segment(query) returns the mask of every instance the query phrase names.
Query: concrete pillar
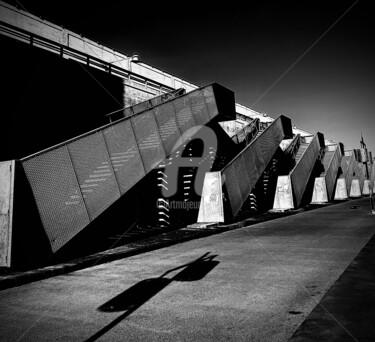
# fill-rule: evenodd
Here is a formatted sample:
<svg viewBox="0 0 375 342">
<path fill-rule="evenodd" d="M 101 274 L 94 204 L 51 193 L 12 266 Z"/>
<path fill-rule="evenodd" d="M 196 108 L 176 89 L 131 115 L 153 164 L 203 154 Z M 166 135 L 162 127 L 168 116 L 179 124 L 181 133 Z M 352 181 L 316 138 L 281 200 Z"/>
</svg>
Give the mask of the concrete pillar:
<svg viewBox="0 0 375 342">
<path fill-rule="evenodd" d="M 197 222 L 201 223 L 224 222 L 223 197 L 222 194 L 222 189 L 221 172 L 206 172 L 203 187 L 200 205 Z"/>
<path fill-rule="evenodd" d="M 345 178 L 339 178 L 337 181 L 335 193 L 334 198 L 334 200 L 344 200 L 348 199 L 348 194 L 346 182 Z"/>
<path fill-rule="evenodd" d="M 360 180 L 358 179 L 353 179 L 351 185 L 350 193 L 350 197 L 353 198 L 361 197 L 360 182 Z"/>
<path fill-rule="evenodd" d="M 327 190 L 325 177 L 316 177 L 315 179 L 313 192 L 311 204 L 318 204 L 327 203 L 328 199 Z"/>
<path fill-rule="evenodd" d="M 289 175 L 285 176 L 279 176 L 277 180 L 277 183 L 275 195 L 273 207 L 273 210 L 280 210 L 280 211 L 292 209 L 294 208 L 293 194 L 292 187 L 291 179 Z"/>
<path fill-rule="evenodd" d="M 0 163 L 0 266 L 5 267 L 10 267 L 11 261 L 11 253 L 12 231 L 13 202 L 14 183 L 15 162 L 13 161 L 5 161 Z"/>
</svg>

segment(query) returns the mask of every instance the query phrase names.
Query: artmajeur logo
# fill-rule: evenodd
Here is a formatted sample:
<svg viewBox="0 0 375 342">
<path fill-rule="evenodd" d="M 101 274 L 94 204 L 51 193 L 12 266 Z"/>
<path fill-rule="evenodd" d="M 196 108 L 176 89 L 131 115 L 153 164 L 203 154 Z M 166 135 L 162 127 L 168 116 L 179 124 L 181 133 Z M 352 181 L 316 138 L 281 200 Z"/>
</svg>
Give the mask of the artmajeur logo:
<svg viewBox="0 0 375 342">
<path fill-rule="evenodd" d="M 168 187 L 162 187 L 162 196 L 165 198 L 169 198 L 173 196 L 177 193 L 178 183 L 178 173 L 180 168 L 185 167 L 193 167 L 197 168 L 194 184 L 195 193 L 200 196 L 202 195 L 202 191 L 201 184 L 203 184 L 205 174 L 211 170 L 212 163 L 208 160 L 204 160 L 202 157 L 208 156 L 214 151 L 215 155 L 211 155 L 212 159 L 210 160 L 214 160 L 217 148 L 217 137 L 215 132 L 210 128 L 206 126 L 194 126 L 185 131 L 175 144 L 173 150 L 177 149 L 177 147 L 190 140 L 200 139 L 203 143 L 203 151 L 201 157 L 183 157 L 180 154 L 178 157 L 174 158 L 171 164 L 166 166 L 164 171 L 166 178 L 168 181 Z"/>
<path fill-rule="evenodd" d="M 173 200 L 171 201 L 162 199 L 158 199 L 157 202 L 157 208 L 166 207 L 170 209 L 179 209 L 188 211 L 191 210 L 195 210 L 199 209 L 200 203 L 200 201 L 179 201 Z"/>
</svg>

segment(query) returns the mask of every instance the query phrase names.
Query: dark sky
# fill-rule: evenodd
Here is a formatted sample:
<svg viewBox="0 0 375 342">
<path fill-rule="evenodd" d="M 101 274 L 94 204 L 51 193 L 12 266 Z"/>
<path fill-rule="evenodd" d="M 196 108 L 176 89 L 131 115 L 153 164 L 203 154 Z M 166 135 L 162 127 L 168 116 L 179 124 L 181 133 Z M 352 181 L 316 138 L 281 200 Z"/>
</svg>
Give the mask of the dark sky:
<svg viewBox="0 0 375 342">
<path fill-rule="evenodd" d="M 359 1 L 248 1 L 246 6 L 233 1 L 209 3 L 205 1 L 156 1 L 151 5 L 145 1 L 103 1 L 100 5 L 91 1 L 50 1 L 20 0 L 20 4 L 30 12 L 130 55 L 137 51 L 143 61 L 198 85 L 217 82 L 235 91 L 236 101 L 255 110 L 266 113 L 273 117 L 283 114 L 290 117 L 298 127 L 312 132 L 321 131 L 327 138 L 343 142 L 347 149 L 358 148 L 361 132 L 369 149 L 375 154 L 375 91 L 374 42 L 375 22 L 370 6 L 371 2 Z"/>
</svg>

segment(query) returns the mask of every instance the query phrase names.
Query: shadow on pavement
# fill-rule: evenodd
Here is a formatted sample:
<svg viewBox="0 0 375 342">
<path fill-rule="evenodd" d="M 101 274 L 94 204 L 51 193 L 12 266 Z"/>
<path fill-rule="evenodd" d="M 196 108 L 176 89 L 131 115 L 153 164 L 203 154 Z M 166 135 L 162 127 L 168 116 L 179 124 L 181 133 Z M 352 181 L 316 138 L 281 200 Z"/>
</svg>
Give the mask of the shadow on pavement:
<svg viewBox="0 0 375 342">
<path fill-rule="evenodd" d="M 213 260 L 218 255 L 212 255 L 208 252 L 192 262 L 177 267 L 167 271 L 158 278 L 152 278 L 143 280 L 124 291 L 99 307 L 98 310 L 102 312 L 120 312 L 125 311 L 121 315 L 88 339 L 84 342 L 95 341 L 98 339 L 134 312 L 145 303 L 174 281 L 182 282 L 197 281 L 202 279 L 214 268 L 219 264 L 219 261 Z M 180 269 L 183 269 L 171 278 L 167 278 L 166 276 Z"/>
</svg>

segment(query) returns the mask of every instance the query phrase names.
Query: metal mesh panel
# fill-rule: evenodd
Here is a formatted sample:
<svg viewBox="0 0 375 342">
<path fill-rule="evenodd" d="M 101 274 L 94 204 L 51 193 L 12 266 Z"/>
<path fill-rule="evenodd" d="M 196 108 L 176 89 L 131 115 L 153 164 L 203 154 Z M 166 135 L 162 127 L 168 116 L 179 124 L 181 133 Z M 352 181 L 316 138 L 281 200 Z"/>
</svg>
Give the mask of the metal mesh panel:
<svg viewBox="0 0 375 342">
<path fill-rule="evenodd" d="M 225 186 L 227 190 L 229 201 L 232 211 L 232 215 L 235 216 L 240 208 L 241 208 L 242 202 L 241 195 L 235 171 L 233 165 L 229 165 L 224 171 Z"/>
<path fill-rule="evenodd" d="M 181 132 L 182 133 L 186 131 L 190 128 L 196 126 L 197 124 L 193 115 L 192 114 L 190 106 L 190 102 L 188 96 L 183 96 L 179 98 L 178 98 L 173 101 L 173 105 L 175 109 L 176 112 L 177 122 Z"/>
<path fill-rule="evenodd" d="M 146 110 L 150 107 L 150 103 L 147 99 L 147 101 L 142 102 L 134 105 L 132 109 L 133 109 L 134 114 L 139 113 Z"/>
<path fill-rule="evenodd" d="M 121 194 L 124 194 L 128 190 L 145 175 L 145 171 L 143 165 L 134 134 L 131 125 L 130 120 L 125 120 L 104 130 L 103 133 L 110 156 L 112 164 L 120 190 Z"/>
<path fill-rule="evenodd" d="M 161 96 L 156 96 L 158 97 L 151 98 L 150 101 L 152 106 L 156 106 L 162 103 L 163 101 L 163 97 Z"/>
<path fill-rule="evenodd" d="M 262 154 L 265 165 L 266 167 L 268 163 L 269 163 L 277 148 L 282 139 L 282 136 L 279 140 L 278 136 L 278 132 L 280 134 L 278 127 L 274 124 L 264 131 L 259 138 L 260 150 Z"/>
<path fill-rule="evenodd" d="M 295 206 L 297 207 L 299 206 L 304 192 L 315 163 L 317 159 L 319 153 L 320 147 L 319 140 L 316 134 L 299 161 L 291 173 L 291 179 L 296 201 Z"/>
<path fill-rule="evenodd" d="M 196 120 L 197 124 L 201 125 L 205 125 L 206 123 L 210 121 L 210 119 L 203 94 L 202 90 L 196 90 L 188 94 L 190 101 L 191 110 Z"/>
<path fill-rule="evenodd" d="M 332 157 L 328 167 L 326 170 L 326 182 L 327 188 L 328 200 L 330 201 L 333 195 L 334 189 L 335 184 L 337 176 L 340 163 L 340 150 L 338 146 L 337 147 Z"/>
<path fill-rule="evenodd" d="M 159 164 L 166 156 L 162 145 L 160 139 L 157 126 L 154 115 L 153 111 L 149 111 L 131 118 L 131 120 L 135 135 L 146 172 L 148 172 Z"/>
<path fill-rule="evenodd" d="M 32 158 L 22 163 L 25 172 L 31 186 L 45 231 L 51 245 L 52 251 L 55 252 L 91 222 L 90 221 L 72 165 L 67 148 L 68 147 L 64 146 L 59 148 Z"/>
<path fill-rule="evenodd" d="M 72 159 L 73 166 L 75 170 L 91 220 L 95 218 L 120 197 L 120 193 L 108 154 L 105 142 L 103 137 L 102 132 L 97 132 L 73 142 L 67 145 Z"/>
<path fill-rule="evenodd" d="M 265 169 L 265 164 L 259 146 L 258 140 L 255 140 L 252 144 L 247 147 L 243 155 L 245 160 L 246 169 L 250 186 L 252 188 L 256 183 Z"/>
<path fill-rule="evenodd" d="M 236 159 L 234 163 L 234 168 L 236 173 L 237 179 L 243 202 L 245 201 L 251 190 L 247 174 L 246 168 L 245 161 L 243 156 L 240 156 L 240 157 Z"/>
<path fill-rule="evenodd" d="M 160 135 L 166 155 L 169 155 L 172 151 L 174 145 L 180 136 L 180 132 L 176 121 L 176 117 L 173 105 L 169 102 L 155 108 L 154 111 L 159 130 Z"/>
<path fill-rule="evenodd" d="M 212 119 L 219 114 L 218 111 L 215 98 L 214 93 L 212 86 L 208 86 L 203 89 L 203 94 L 208 111 L 208 112 L 210 119 Z"/>
</svg>

